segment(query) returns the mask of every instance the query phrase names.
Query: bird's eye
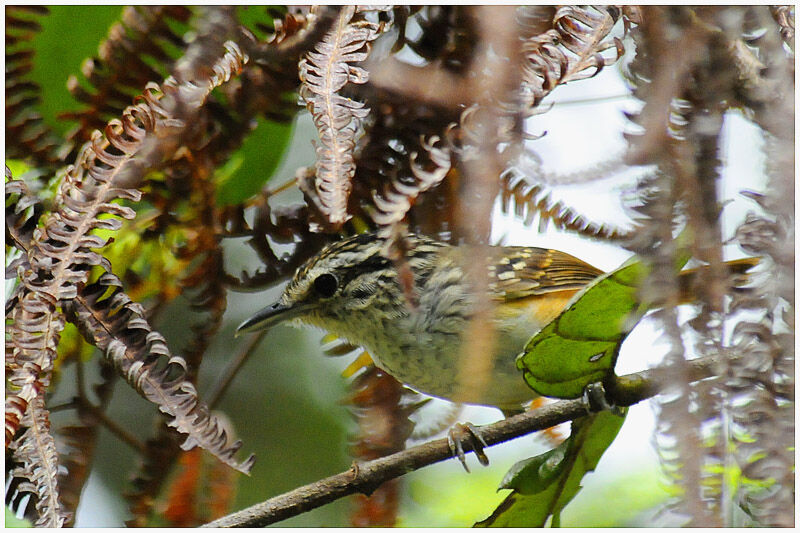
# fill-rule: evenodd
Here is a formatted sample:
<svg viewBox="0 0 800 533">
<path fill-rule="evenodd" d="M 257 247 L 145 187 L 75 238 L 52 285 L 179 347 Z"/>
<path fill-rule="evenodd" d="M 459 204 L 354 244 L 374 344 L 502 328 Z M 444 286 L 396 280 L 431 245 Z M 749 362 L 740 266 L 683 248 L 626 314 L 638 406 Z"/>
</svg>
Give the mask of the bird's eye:
<svg viewBox="0 0 800 533">
<path fill-rule="evenodd" d="M 329 297 L 333 296 L 337 289 L 338 281 L 334 275 L 329 273 L 323 273 L 314 280 L 314 288 L 317 294 L 323 297 Z"/>
</svg>

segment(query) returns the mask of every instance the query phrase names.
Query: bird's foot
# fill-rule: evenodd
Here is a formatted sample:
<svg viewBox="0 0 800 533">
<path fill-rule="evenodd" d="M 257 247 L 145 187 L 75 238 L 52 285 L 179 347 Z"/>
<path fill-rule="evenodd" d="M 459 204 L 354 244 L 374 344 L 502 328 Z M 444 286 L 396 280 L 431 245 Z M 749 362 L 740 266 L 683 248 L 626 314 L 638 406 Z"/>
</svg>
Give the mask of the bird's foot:
<svg viewBox="0 0 800 533">
<path fill-rule="evenodd" d="M 588 413 L 595 413 L 603 411 L 609 411 L 619 416 L 623 415 L 620 407 L 609 401 L 604 386 L 600 382 L 587 385 L 584 389 L 582 399 Z"/>
<path fill-rule="evenodd" d="M 468 422 L 455 424 L 448 432 L 447 438 L 450 449 L 454 456 L 458 457 L 464 469 L 468 472 L 470 471 L 466 463 L 465 452 L 465 448 L 474 452 L 480 463 L 484 466 L 489 465 L 489 460 L 484 451 L 487 444 L 475 426 Z"/>
</svg>

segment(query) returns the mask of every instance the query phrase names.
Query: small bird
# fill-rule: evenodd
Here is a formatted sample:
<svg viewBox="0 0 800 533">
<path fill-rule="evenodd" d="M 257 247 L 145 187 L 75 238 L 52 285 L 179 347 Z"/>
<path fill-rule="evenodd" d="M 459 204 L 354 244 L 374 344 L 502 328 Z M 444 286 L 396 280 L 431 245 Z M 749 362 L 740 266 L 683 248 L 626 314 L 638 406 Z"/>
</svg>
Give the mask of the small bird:
<svg viewBox="0 0 800 533">
<path fill-rule="evenodd" d="M 353 344 L 364 346 L 377 366 L 414 390 L 445 399 L 466 403 L 498 407 L 507 413 L 517 412 L 536 395 L 525 383 L 514 361 L 531 336 L 559 314 L 575 294 L 604 272 L 564 252 L 532 247 L 482 247 L 490 253 L 487 261 L 489 274 L 488 291 L 495 303 L 493 312 L 496 338 L 492 369 L 485 387 L 464 390 L 458 382 L 465 331 L 474 313 L 477 298 L 465 269 L 474 258 L 474 248 L 465 245 L 453 246 L 418 235 L 406 235 L 406 260 L 412 274 L 416 302 L 408 302 L 395 263 L 381 254 L 384 242 L 373 233 L 364 233 L 329 244 L 299 269 L 276 303 L 263 309 L 239 326 L 236 334 L 267 328 L 282 322 L 318 326 Z"/>
<path fill-rule="evenodd" d="M 561 313 L 575 294 L 605 272 L 564 252 L 534 247 L 473 247 L 466 245 L 453 246 L 414 234 L 406 235 L 406 262 L 413 276 L 414 302 L 409 302 L 396 264 L 381 254 L 385 242 L 373 233 L 363 233 L 329 244 L 299 269 L 276 303 L 263 309 L 239 326 L 237 334 L 267 328 L 281 322 L 317 326 L 351 343 L 366 348 L 376 365 L 410 388 L 440 398 L 465 403 L 498 407 L 507 415 L 521 411 L 524 405 L 537 396 L 525 383 L 515 364 L 516 358 L 533 335 Z M 459 381 L 467 330 L 479 302 L 466 271 L 478 251 L 488 252 L 488 292 L 494 303 L 495 350 L 491 355 L 491 369 L 483 387 L 463 388 Z M 757 259 L 747 258 L 726 263 L 729 272 L 742 273 L 757 263 Z M 689 277 L 696 271 L 685 270 L 680 277 L 685 299 L 691 301 Z"/>
</svg>

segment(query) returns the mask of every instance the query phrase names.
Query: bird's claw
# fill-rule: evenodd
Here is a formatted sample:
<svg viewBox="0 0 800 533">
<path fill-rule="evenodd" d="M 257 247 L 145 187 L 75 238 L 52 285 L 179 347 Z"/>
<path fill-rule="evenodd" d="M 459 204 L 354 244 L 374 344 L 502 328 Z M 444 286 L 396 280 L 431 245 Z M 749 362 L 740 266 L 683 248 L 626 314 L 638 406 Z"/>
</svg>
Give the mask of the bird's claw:
<svg viewBox="0 0 800 533">
<path fill-rule="evenodd" d="M 458 457 L 462 465 L 467 472 L 470 472 L 466 460 L 464 448 L 473 451 L 481 464 L 486 467 L 490 462 L 484 451 L 487 444 L 475 426 L 468 422 L 455 424 L 448 432 L 447 438 L 449 447 L 453 455 Z"/>
<path fill-rule="evenodd" d="M 582 399 L 588 413 L 597 413 L 603 411 L 608 411 L 620 416 L 622 412 L 618 405 L 609 402 L 606 393 L 604 386 L 600 382 L 587 385 L 584 389 Z"/>
</svg>

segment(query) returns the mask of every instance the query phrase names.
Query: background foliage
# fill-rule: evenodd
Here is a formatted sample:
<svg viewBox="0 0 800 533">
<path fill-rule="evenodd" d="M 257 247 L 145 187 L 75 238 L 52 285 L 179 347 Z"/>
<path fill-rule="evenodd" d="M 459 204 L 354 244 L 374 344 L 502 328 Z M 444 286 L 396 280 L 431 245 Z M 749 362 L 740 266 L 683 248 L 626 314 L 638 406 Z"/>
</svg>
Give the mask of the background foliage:
<svg viewBox="0 0 800 533">
<path fill-rule="evenodd" d="M 10 6 L 6 8 L 6 446 L 9 507 L 39 525 L 97 523 L 123 516 L 133 525 L 196 525 L 349 467 L 351 462 L 390 454 L 421 437 L 427 419 L 447 419 L 418 408 L 422 399 L 384 374 L 358 365 L 339 375 L 346 363 L 308 356 L 320 347 L 285 330 L 232 343 L 233 326 L 276 293 L 245 299 L 237 293 L 274 287 L 335 236 L 375 228 L 386 240 L 386 253 L 402 269 L 406 228 L 452 242 L 490 243 L 496 204 L 534 231 L 551 227 L 637 252 L 651 272 L 639 297 L 662 306 L 651 315 L 669 352 L 663 363 L 676 391 L 659 399 L 655 440 L 667 481 L 672 525 L 793 525 L 794 343 L 794 11 L 789 7 L 622 8 L 437 6 L 362 8 Z M 627 153 L 568 176 L 545 168 L 536 152 L 536 117 L 547 112 L 550 93 L 571 81 L 591 86 L 598 71 L 620 66 L 641 109 L 631 114 Z M 489 516 L 507 493 L 487 501 L 509 464 L 534 453 L 529 449 L 468 478 L 444 467 L 440 478 L 420 473 L 384 484 L 373 496 L 341 501 L 292 519 L 285 525 L 467 525 Z M 720 224 L 723 129 L 733 113 L 741 114 L 764 138 L 763 189 L 746 192 L 752 212 L 734 229 Z M 614 492 L 627 508 L 646 509 L 665 496 L 662 490 L 635 502 L 626 490 L 642 482 L 631 474 L 605 491 L 565 507 L 562 525 L 629 525 L 634 513 L 609 524 L 590 511 Z M 689 321 L 678 316 L 675 233 L 688 227 L 692 257 L 708 265 L 696 286 L 698 311 Z M 629 218 L 620 223 L 597 219 L 571 200 L 597 180 L 615 180 L 632 168 L 618 194 Z M 727 296 L 731 280 L 722 264 L 732 246 L 763 259 L 749 291 Z M 687 356 L 728 355 L 714 379 L 689 384 L 684 371 Z M 273 346 L 278 355 L 246 357 Z M 104 507 L 116 511 L 100 518 L 88 514 Z M 240 370 L 228 387 L 229 369 Z"/>
</svg>

